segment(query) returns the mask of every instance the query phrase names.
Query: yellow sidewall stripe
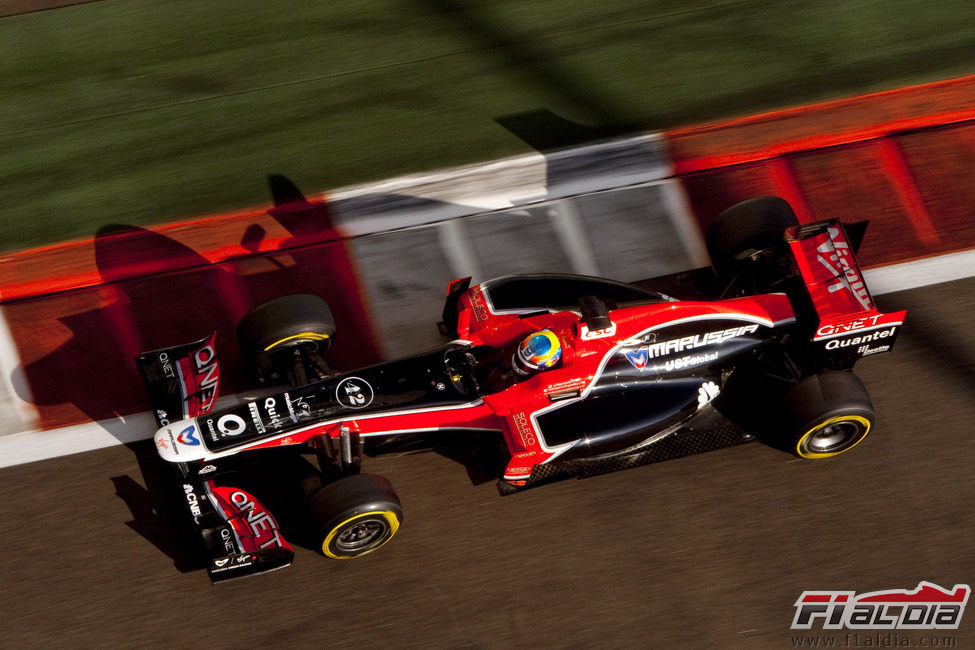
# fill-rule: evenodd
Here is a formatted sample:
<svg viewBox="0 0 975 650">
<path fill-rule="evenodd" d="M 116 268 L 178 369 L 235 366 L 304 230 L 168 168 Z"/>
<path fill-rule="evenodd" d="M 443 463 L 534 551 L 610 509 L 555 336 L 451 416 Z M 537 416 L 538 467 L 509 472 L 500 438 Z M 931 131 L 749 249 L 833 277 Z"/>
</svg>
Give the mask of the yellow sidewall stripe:
<svg viewBox="0 0 975 650">
<path fill-rule="evenodd" d="M 814 426 L 801 436 L 796 445 L 796 453 L 803 458 L 812 459 L 826 458 L 840 454 L 851 449 L 861 442 L 869 432 L 871 428 L 871 423 L 866 417 L 846 415 L 831 418 L 820 423 Z M 803 444 L 807 438 L 816 431 L 827 426 L 844 421 L 855 421 L 863 425 L 864 431 L 858 440 L 852 445 L 838 451 L 825 453 L 802 452 Z"/>
<path fill-rule="evenodd" d="M 329 336 L 324 334 L 312 332 L 304 332 L 287 337 L 277 341 L 266 347 L 264 351 L 269 351 L 278 346 L 284 343 L 300 339 L 319 341 L 328 340 Z"/>
<path fill-rule="evenodd" d="M 351 559 L 375 550 L 379 548 L 390 540 L 398 530 L 400 523 L 399 519 L 395 513 L 391 511 L 373 511 L 353 516 L 334 527 L 325 538 L 322 545 L 322 552 L 327 556 L 334 559 Z M 389 525 L 390 531 L 387 537 L 379 544 L 368 551 L 354 555 L 339 555 L 332 553 L 329 549 L 330 544 L 343 528 L 350 523 L 363 518 L 376 516 L 377 515 L 383 517 Z"/>
</svg>

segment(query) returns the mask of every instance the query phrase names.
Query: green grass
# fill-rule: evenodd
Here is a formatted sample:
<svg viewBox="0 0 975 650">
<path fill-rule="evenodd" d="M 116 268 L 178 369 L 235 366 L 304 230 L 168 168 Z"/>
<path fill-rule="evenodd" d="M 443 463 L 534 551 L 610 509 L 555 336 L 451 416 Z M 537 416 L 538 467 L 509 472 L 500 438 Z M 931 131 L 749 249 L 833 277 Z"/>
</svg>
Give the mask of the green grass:
<svg viewBox="0 0 975 650">
<path fill-rule="evenodd" d="M 0 194 L 5 208 L 0 223 L 0 249 L 16 249 L 92 234 L 111 222 L 140 225 L 267 204 L 266 175 L 284 173 L 308 194 L 347 184 L 531 151 L 530 146 L 499 123 L 505 117 L 543 109 L 601 132 L 659 129 L 975 72 L 975 6 L 968 0 L 947 0 L 936 4 L 914 0 L 678 2 L 624 0 L 610 4 L 573 0 L 393 0 L 271 3 L 264 0 L 104 0 L 98 3 L 0 19 Z"/>
</svg>

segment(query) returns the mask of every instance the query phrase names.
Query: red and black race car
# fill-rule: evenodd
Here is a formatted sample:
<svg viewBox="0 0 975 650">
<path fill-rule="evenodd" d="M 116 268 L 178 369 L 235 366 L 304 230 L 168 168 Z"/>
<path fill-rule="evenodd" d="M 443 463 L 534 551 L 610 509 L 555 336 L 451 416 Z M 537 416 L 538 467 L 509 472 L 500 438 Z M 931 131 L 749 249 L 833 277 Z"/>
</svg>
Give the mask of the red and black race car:
<svg viewBox="0 0 975 650">
<path fill-rule="evenodd" d="M 866 224 L 841 225 L 837 220 L 800 225 L 784 200 L 763 196 L 734 206 L 718 216 L 705 237 L 714 268 L 632 284 L 583 276 L 549 275 L 508 276 L 472 285 L 470 277 L 449 283 L 440 329 L 449 342 L 435 351 L 346 372 L 333 373 L 322 358 L 336 331 L 328 306 L 315 295 L 288 295 L 255 308 L 238 324 L 238 341 L 257 378 L 267 385 L 290 383 L 290 388 L 215 410 L 219 379 L 214 335 L 196 343 L 144 353 L 136 359 L 148 387 L 160 428 L 154 438 L 160 456 L 177 468 L 190 512 L 210 554 L 209 574 L 214 581 L 275 569 L 290 564 L 294 555 L 273 516 L 252 494 L 222 482 L 224 460 L 242 452 L 285 446 L 316 452 L 319 479 L 304 497 L 321 552 L 332 558 L 353 558 L 381 547 L 397 532 L 403 517 L 400 503 L 388 480 L 360 472 L 362 456 L 430 439 L 461 444 L 485 436 L 501 441 L 506 463 L 497 482 L 502 495 L 568 476 L 581 477 L 757 439 L 808 459 L 828 458 L 858 445 L 875 423 L 873 408 L 861 381 L 850 371 L 857 359 L 891 350 L 906 312 L 882 313 L 875 307 L 855 258 Z"/>
</svg>

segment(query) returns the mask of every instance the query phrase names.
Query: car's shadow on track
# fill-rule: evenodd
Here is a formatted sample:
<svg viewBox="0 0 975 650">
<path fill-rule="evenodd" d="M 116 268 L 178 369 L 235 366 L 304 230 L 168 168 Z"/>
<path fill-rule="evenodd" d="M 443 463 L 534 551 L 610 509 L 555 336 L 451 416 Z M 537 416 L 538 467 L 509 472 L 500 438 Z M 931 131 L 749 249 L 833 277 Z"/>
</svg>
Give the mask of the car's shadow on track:
<svg viewBox="0 0 975 650">
<path fill-rule="evenodd" d="M 132 516 L 125 524 L 171 559 L 175 568 L 183 573 L 205 570 L 208 560 L 201 541 L 192 524 L 186 504 L 182 500 L 183 491 L 178 474 L 158 458 L 151 440 L 126 445 L 137 459 L 145 487 L 130 475 L 112 477 L 117 497 L 125 502 Z M 291 449 L 261 451 L 222 465 L 219 484 L 240 487 L 256 495 L 272 512 L 285 539 L 293 545 L 312 550 L 317 549 L 313 533 L 308 527 L 304 507 L 304 494 L 309 480 L 314 481 L 315 468 L 307 458 Z"/>
<path fill-rule="evenodd" d="M 115 476 L 111 478 L 115 488 L 116 496 L 125 502 L 132 516 L 125 524 L 170 558 L 178 571 L 185 573 L 206 568 L 204 556 L 195 539 L 195 535 L 187 515 L 186 507 L 180 500 L 181 491 L 176 474 L 158 458 L 152 440 L 147 440 L 126 445 L 136 458 L 145 487 L 129 475 Z"/>
<path fill-rule="evenodd" d="M 20 398 L 38 407 L 45 427 L 54 427 L 84 421 L 114 420 L 113 435 L 126 424 L 122 415 L 143 411 L 148 404 L 132 357 L 144 351 L 196 339 L 216 330 L 223 379 L 241 375 L 234 333 L 237 320 L 255 305 L 288 293 L 318 293 L 334 308 L 343 343 L 329 357 L 337 367 L 368 365 L 382 359 L 345 244 L 335 236 L 330 205 L 321 200 L 307 200 L 287 178 L 275 174 L 267 178 L 275 204 L 248 227 L 214 228 L 217 237 L 231 233 L 243 239 L 219 242 L 253 253 L 245 259 L 212 259 L 184 231 L 164 232 L 123 224 L 103 225 L 95 235 L 93 252 L 98 273 L 96 284 L 19 303 L 8 315 L 13 337 L 23 346 L 22 357 L 31 360 L 23 365 L 24 386 L 17 389 Z M 224 393 L 241 389 L 239 382 L 221 381 Z M 273 234 L 265 230 L 272 223 L 279 227 Z M 120 431 L 120 442 L 133 439 Z M 98 390 L 93 390 L 93 378 L 97 376 Z"/>
<path fill-rule="evenodd" d="M 209 559 L 190 518 L 186 503 L 181 499 L 184 492 L 177 472 L 159 459 L 151 439 L 126 445 L 138 461 L 142 484 L 137 477 L 126 475 L 112 477 L 116 496 L 126 503 L 132 518 L 124 523 L 172 560 L 174 568 L 183 574 L 205 570 Z M 258 451 L 220 461 L 218 485 L 233 485 L 254 494 L 273 515 L 284 538 L 293 546 L 316 552 L 320 551 L 317 532 L 311 528 L 305 500 L 322 485 L 319 470 L 312 451 L 286 447 Z M 435 453 L 463 465 L 473 485 L 498 480 L 505 460 L 497 439 L 486 437 L 468 445 L 427 444 L 422 450 L 381 451 L 380 455 L 403 453 Z"/>
</svg>

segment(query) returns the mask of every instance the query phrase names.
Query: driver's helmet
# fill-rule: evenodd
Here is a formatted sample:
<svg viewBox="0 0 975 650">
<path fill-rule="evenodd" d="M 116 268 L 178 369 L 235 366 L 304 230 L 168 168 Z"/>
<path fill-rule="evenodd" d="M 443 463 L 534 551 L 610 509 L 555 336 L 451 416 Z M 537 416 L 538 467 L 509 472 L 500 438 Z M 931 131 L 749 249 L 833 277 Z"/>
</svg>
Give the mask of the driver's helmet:
<svg viewBox="0 0 975 650">
<path fill-rule="evenodd" d="M 530 334 L 521 342 L 513 357 L 513 369 L 520 374 L 525 375 L 555 367 L 562 358 L 562 348 L 559 339 L 551 330 L 545 329 Z"/>
</svg>

